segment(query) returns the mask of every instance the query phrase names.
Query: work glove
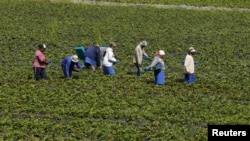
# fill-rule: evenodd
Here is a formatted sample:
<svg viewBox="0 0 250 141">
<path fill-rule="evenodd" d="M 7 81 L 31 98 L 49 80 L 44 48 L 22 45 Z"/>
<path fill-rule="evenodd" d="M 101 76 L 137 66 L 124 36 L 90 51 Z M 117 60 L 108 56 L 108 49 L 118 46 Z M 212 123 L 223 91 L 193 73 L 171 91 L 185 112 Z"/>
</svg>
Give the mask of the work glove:
<svg viewBox="0 0 250 141">
<path fill-rule="evenodd" d="M 144 55 L 143 60 L 147 61 L 151 61 L 153 60 L 149 57 L 145 56 Z"/>
<path fill-rule="evenodd" d="M 113 63 L 113 65 L 117 65 L 120 64 L 120 61 L 117 61 Z"/>
</svg>

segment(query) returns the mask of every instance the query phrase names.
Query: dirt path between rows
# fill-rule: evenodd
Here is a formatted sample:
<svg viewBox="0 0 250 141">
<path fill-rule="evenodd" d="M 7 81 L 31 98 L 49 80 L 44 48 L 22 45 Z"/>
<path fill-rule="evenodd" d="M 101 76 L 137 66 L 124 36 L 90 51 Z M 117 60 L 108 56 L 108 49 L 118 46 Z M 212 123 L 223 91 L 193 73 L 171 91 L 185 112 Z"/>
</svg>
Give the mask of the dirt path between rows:
<svg viewBox="0 0 250 141">
<path fill-rule="evenodd" d="M 114 6 L 137 6 L 152 7 L 156 8 L 173 9 L 180 9 L 197 10 L 209 11 L 213 10 L 228 11 L 236 11 L 240 12 L 242 11 L 246 12 L 250 12 L 250 8 L 237 8 L 223 7 L 205 6 L 198 6 L 180 5 L 174 5 L 156 4 L 150 4 L 134 3 L 130 3 L 112 2 L 98 2 L 94 0 L 67 0 L 75 3 L 80 3 L 101 5 Z M 60 2 L 64 0 L 62 0 L 49 0 L 52 2 Z"/>
</svg>

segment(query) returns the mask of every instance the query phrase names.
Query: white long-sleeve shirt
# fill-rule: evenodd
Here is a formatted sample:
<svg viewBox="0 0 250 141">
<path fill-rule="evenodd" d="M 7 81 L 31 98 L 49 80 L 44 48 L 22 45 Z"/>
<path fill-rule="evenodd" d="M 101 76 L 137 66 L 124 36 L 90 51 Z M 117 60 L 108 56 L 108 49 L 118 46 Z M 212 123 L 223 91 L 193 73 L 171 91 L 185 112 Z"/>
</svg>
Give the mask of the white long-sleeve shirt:
<svg viewBox="0 0 250 141">
<path fill-rule="evenodd" d="M 185 58 L 184 68 L 184 72 L 186 73 L 190 73 L 190 74 L 194 73 L 194 61 L 192 55 L 188 54 L 187 54 Z"/>
<path fill-rule="evenodd" d="M 109 47 L 109 48 L 106 49 L 106 53 L 103 60 L 103 65 L 107 67 L 114 65 L 112 64 L 117 61 L 115 57 L 114 56 L 113 49 Z"/>
<path fill-rule="evenodd" d="M 105 51 L 106 51 L 107 47 L 100 47 L 100 58 L 103 59 Z"/>
<path fill-rule="evenodd" d="M 162 66 L 161 70 L 164 71 L 165 69 L 165 65 L 163 59 L 161 58 L 157 55 L 155 55 L 154 59 L 150 66 L 151 68 L 154 67 L 155 67 L 159 62 Z"/>
<path fill-rule="evenodd" d="M 149 57 L 148 56 L 145 51 L 146 50 L 142 49 L 140 44 L 136 46 L 133 60 L 133 63 L 136 63 L 141 64 L 142 62 L 143 56 Z"/>
</svg>

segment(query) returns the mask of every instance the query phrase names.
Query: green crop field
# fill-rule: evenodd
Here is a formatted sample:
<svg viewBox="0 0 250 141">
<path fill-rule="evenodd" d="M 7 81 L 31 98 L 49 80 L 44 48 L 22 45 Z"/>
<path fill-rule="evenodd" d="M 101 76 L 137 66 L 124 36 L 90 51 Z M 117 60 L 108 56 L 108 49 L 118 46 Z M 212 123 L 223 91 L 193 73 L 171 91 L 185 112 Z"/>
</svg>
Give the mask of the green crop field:
<svg viewBox="0 0 250 141">
<path fill-rule="evenodd" d="M 233 11 L 207 11 L 176 9 L 163 9 L 134 6 L 108 6 L 66 3 L 52 3 L 48 1 L 19 1 L 0 0 L 0 51 L 1 57 L 0 64 L 0 140 L 50 140 L 67 141 L 71 140 L 126 141 L 161 141 L 166 140 L 187 141 L 200 141 L 207 140 L 207 124 L 250 124 L 250 97 L 249 93 L 250 87 L 250 13 Z M 101 70 L 92 71 L 85 69 L 78 73 L 74 72 L 74 77 L 70 80 L 63 79 L 60 63 L 62 59 L 68 55 L 75 54 L 74 48 L 78 45 L 88 46 L 94 44 L 106 45 L 111 41 L 117 44 L 116 56 L 120 58 L 121 64 L 115 66 L 116 73 L 114 77 L 104 76 Z M 132 62 L 134 47 L 142 40 L 148 40 L 146 51 L 151 58 L 157 50 L 162 49 L 166 52 L 165 60 L 167 65 L 167 71 L 166 85 L 157 87 L 154 84 L 153 72 L 144 72 L 140 78 L 135 77 L 136 70 Z M 32 64 L 36 47 L 40 43 L 45 43 L 48 47 L 44 55 L 53 60 L 53 64 L 49 65 L 46 70 L 49 80 L 36 81 L 32 79 L 33 73 Z M 197 83 L 190 85 L 183 83 L 183 67 L 181 62 L 185 57 L 187 50 L 192 45 L 198 52 L 194 59 L 201 63 L 196 68 Z M 144 61 L 143 67 L 152 63 Z"/>
<path fill-rule="evenodd" d="M 224 7 L 233 7 L 250 8 L 250 1 L 248 0 L 77 0 L 80 1 L 84 1 L 101 2 L 112 2 L 129 3 L 134 3 L 151 4 L 162 4 L 179 5 L 183 5 L 200 6 L 207 6 Z M 72 0 L 51 0 L 54 1 L 74 1 Z"/>
</svg>

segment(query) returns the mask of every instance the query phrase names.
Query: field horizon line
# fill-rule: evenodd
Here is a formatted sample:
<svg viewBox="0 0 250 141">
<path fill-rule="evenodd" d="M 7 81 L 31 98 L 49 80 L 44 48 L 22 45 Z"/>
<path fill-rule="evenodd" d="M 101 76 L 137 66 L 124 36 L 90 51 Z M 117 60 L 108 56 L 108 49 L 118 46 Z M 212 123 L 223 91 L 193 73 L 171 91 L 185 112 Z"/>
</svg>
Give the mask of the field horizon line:
<svg viewBox="0 0 250 141">
<path fill-rule="evenodd" d="M 96 5 L 113 6 L 132 6 L 149 7 L 157 8 L 168 9 L 181 9 L 192 10 L 209 11 L 215 10 L 222 11 L 229 11 L 246 12 L 250 12 L 250 8 L 236 8 L 226 7 L 208 6 L 195 6 L 182 4 L 178 5 L 170 4 L 152 4 L 136 3 L 118 2 L 98 2 L 94 0 L 93 1 L 87 0 L 89 1 L 81 0 L 49 0 L 52 2 L 67 2 L 78 3 L 89 4 Z"/>
</svg>

